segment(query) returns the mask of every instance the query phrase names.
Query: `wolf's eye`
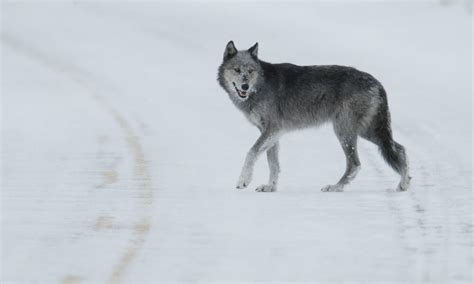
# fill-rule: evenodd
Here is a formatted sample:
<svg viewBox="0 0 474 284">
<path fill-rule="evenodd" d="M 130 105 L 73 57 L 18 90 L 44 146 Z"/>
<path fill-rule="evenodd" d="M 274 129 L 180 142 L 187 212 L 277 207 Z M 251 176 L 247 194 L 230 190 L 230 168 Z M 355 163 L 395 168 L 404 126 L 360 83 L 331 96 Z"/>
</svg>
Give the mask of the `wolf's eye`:
<svg viewBox="0 0 474 284">
<path fill-rule="evenodd" d="M 248 73 L 249 71 L 249 74 L 253 74 L 251 73 L 255 70 L 249 69 Z"/>
<path fill-rule="evenodd" d="M 240 68 L 235 68 L 234 70 L 238 73 L 242 72 L 241 71 Z"/>
</svg>

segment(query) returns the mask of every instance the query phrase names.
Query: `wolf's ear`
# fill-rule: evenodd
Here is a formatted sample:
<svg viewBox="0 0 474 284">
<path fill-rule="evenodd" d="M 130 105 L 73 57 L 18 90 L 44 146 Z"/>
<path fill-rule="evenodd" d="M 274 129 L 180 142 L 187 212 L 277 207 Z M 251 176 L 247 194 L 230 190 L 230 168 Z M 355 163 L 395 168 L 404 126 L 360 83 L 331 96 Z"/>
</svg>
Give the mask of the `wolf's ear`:
<svg viewBox="0 0 474 284">
<path fill-rule="evenodd" d="M 224 54 L 224 61 L 229 59 L 233 57 L 238 52 L 233 42 L 234 41 L 229 41 L 227 45 L 226 46 Z"/>
<path fill-rule="evenodd" d="M 258 58 L 258 42 L 256 43 L 251 47 L 248 50 L 248 51 L 254 58 Z"/>
</svg>

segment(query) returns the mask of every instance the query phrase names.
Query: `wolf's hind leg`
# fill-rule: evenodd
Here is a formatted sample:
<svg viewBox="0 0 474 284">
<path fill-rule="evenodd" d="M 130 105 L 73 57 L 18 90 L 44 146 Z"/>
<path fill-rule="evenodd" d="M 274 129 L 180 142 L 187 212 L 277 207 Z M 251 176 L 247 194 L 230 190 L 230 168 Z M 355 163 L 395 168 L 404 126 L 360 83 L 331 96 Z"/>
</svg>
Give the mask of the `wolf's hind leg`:
<svg viewBox="0 0 474 284">
<path fill-rule="evenodd" d="M 342 192 L 345 185 L 349 184 L 356 176 L 360 168 L 360 162 L 358 157 L 357 148 L 357 134 L 354 132 L 352 127 L 345 127 L 340 124 L 335 124 L 334 129 L 337 137 L 344 151 L 346 158 L 346 168 L 345 172 L 336 185 L 328 185 L 320 189 L 324 192 Z"/>
<path fill-rule="evenodd" d="M 277 190 L 278 176 L 279 178 L 280 169 L 278 153 L 279 151 L 279 143 L 277 142 L 274 146 L 267 150 L 267 157 L 270 173 L 269 180 L 268 184 L 265 184 L 260 186 L 256 188 L 256 191 L 261 192 L 273 192 Z"/>
<path fill-rule="evenodd" d="M 402 145 L 393 140 L 390 126 L 385 122 L 384 124 L 377 120 L 378 125 L 374 126 L 370 129 L 361 135 L 364 138 L 378 146 L 381 154 L 384 159 L 391 168 L 401 176 L 401 178 L 396 191 L 405 191 L 408 189 L 411 179 L 409 172 L 408 160 L 405 149 Z"/>
<path fill-rule="evenodd" d="M 385 160 L 401 177 L 400 181 L 397 188 L 397 191 L 406 191 L 409 186 L 411 178 L 409 174 L 408 162 L 407 159 L 405 149 L 403 146 L 393 140 L 380 143 L 379 148 L 382 155 Z"/>
<path fill-rule="evenodd" d="M 365 138 L 378 146 L 381 154 L 390 167 L 402 177 L 397 188 L 398 191 L 405 191 L 408 189 L 411 178 L 409 174 L 408 159 L 406 153 L 405 148 L 394 140 L 392 134 L 390 118 L 390 113 L 388 107 L 385 90 L 381 87 L 379 95 L 381 99 L 381 103 L 376 114 L 372 119 L 369 125 L 360 133 L 361 137 Z"/>
</svg>

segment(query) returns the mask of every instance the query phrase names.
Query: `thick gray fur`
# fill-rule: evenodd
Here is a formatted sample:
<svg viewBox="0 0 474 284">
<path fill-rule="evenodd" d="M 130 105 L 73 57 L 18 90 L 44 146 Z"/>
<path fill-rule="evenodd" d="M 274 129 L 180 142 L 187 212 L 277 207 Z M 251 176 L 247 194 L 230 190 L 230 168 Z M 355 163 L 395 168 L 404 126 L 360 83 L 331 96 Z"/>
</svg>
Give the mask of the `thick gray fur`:
<svg viewBox="0 0 474 284">
<path fill-rule="evenodd" d="M 357 140 L 359 136 L 376 144 L 385 160 L 401 177 L 397 190 L 404 191 L 408 189 L 410 179 L 406 154 L 403 146 L 393 140 L 390 122 L 390 115 L 388 107 L 386 93 L 381 83 L 369 74 L 350 67 L 333 65 L 321 66 L 299 66 L 287 63 L 271 64 L 258 59 L 258 43 L 245 51 L 238 51 L 231 40 L 225 48 L 223 61 L 218 72 L 218 81 L 225 90 L 236 107 L 241 110 L 248 120 L 260 130 L 261 135 L 248 152 L 237 186 L 239 189 L 247 187 L 251 181 L 254 165 L 260 155 L 266 151 L 270 172 L 269 183 L 258 187 L 257 191 L 267 192 L 276 191 L 280 169 L 278 156 L 279 138 L 285 133 L 293 130 L 317 126 L 330 121 L 346 157 L 346 171 L 336 184 L 323 187 L 321 191 L 343 191 L 344 186 L 354 179 L 360 169 L 360 163 L 357 151 Z"/>
</svg>

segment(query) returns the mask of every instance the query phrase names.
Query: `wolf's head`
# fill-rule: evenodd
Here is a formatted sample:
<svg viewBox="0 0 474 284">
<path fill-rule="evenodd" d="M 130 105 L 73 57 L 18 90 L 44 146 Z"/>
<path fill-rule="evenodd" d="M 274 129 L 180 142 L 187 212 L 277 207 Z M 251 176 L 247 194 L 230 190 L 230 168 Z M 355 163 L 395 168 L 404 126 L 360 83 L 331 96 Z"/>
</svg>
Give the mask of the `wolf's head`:
<svg viewBox="0 0 474 284">
<path fill-rule="evenodd" d="M 251 96 L 255 94 L 261 79 L 263 72 L 258 59 L 258 43 L 256 43 L 246 51 L 238 51 L 232 40 L 226 46 L 223 58 L 223 62 L 219 69 L 219 81 L 222 87 L 232 96 L 242 101 L 246 100 Z"/>
</svg>

